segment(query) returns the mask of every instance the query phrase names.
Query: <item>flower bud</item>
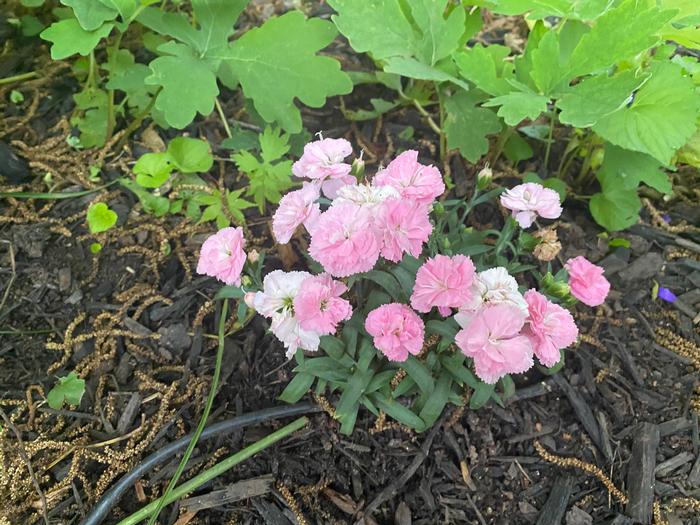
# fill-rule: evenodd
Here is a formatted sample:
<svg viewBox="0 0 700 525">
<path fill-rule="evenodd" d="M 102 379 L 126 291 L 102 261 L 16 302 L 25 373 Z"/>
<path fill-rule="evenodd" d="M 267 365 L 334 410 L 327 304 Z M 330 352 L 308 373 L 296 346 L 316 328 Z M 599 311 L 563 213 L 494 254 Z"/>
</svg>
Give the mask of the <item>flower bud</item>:
<svg viewBox="0 0 700 525">
<path fill-rule="evenodd" d="M 544 291 L 551 296 L 561 299 L 565 299 L 569 297 L 570 293 L 570 289 L 567 282 L 556 280 L 551 273 L 547 273 L 543 278 L 541 284 Z"/>
<path fill-rule="evenodd" d="M 483 190 L 487 189 L 493 177 L 493 173 L 491 168 L 488 165 L 482 169 L 477 175 L 477 187 L 479 190 Z"/>
<path fill-rule="evenodd" d="M 350 174 L 355 177 L 358 181 L 362 181 L 364 176 L 365 170 L 365 163 L 361 155 L 360 157 L 354 160 L 352 164 Z"/>
<path fill-rule="evenodd" d="M 436 216 L 439 217 L 443 216 L 445 212 L 445 210 L 444 205 L 440 202 L 438 201 L 433 204 L 433 210 Z"/>
<path fill-rule="evenodd" d="M 244 275 L 243 277 L 242 275 L 241 281 L 243 286 L 250 286 L 252 283 L 252 281 L 250 277 L 246 275 Z"/>
<path fill-rule="evenodd" d="M 248 260 L 252 263 L 256 263 L 259 261 L 260 255 L 258 251 L 254 249 L 253 249 L 248 252 Z"/>
</svg>

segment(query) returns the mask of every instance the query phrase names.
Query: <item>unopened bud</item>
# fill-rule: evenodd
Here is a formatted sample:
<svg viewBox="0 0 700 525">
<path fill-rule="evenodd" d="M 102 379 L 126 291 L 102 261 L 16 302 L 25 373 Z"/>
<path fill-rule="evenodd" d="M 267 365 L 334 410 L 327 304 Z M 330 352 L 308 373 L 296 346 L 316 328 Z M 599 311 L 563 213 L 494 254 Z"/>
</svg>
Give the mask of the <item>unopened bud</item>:
<svg viewBox="0 0 700 525">
<path fill-rule="evenodd" d="M 560 299 L 566 299 L 568 296 L 569 298 L 570 290 L 568 283 L 561 281 L 556 280 L 551 273 L 547 273 L 544 277 L 542 281 L 542 287 L 545 292 L 550 295 L 556 297 Z"/>
<path fill-rule="evenodd" d="M 241 279 L 242 285 L 246 287 L 251 285 L 252 284 L 252 280 L 251 279 L 248 275 L 244 275 Z"/>
<path fill-rule="evenodd" d="M 361 154 L 361 156 L 353 161 L 350 174 L 354 177 L 359 181 L 363 181 L 365 170 L 365 163 Z"/>
<path fill-rule="evenodd" d="M 252 263 L 256 263 L 259 261 L 260 255 L 258 251 L 254 249 L 253 249 L 248 252 L 248 260 Z"/>
<path fill-rule="evenodd" d="M 493 171 L 488 165 L 482 169 L 477 175 L 477 187 L 479 190 L 483 190 L 487 189 L 493 177 Z"/>
<path fill-rule="evenodd" d="M 444 215 L 445 211 L 444 205 L 440 202 L 438 201 L 433 204 L 433 210 L 436 216 L 439 217 Z"/>
</svg>

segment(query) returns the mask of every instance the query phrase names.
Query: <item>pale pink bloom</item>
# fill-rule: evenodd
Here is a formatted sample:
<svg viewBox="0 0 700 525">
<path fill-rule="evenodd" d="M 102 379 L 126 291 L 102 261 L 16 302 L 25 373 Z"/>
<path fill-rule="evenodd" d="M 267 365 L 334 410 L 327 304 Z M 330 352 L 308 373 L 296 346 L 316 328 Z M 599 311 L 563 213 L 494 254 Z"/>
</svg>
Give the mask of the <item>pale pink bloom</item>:
<svg viewBox="0 0 700 525">
<path fill-rule="evenodd" d="M 592 307 L 601 305 L 605 301 L 610 289 L 610 284 L 603 274 L 605 269 L 592 263 L 582 256 L 567 260 L 565 267 L 569 275 L 569 285 L 571 294 L 585 304 Z"/>
<path fill-rule="evenodd" d="M 411 306 L 419 312 L 428 313 L 433 306 L 439 307 L 441 315 L 448 315 L 450 308 L 457 308 L 471 301 L 473 297 L 472 285 L 475 278 L 475 268 L 470 258 L 463 255 L 457 255 L 452 257 L 437 255 L 424 263 L 418 270 L 415 285 L 411 297 Z"/>
<path fill-rule="evenodd" d="M 505 267 L 495 267 L 478 273 L 472 287 L 472 300 L 460 307 L 460 311 L 455 316 L 455 320 L 464 328 L 476 310 L 483 305 L 510 304 L 519 308 L 524 314 L 528 314 L 528 305 L 519 290 L 517 281 L 508 272 Z"/>
<path fill-rule="evenodd" d="M 446 190 L 440 171 L 436 167 L 423 165 L 418 162 L 418 151 L 410 150 L 402 153 L 393 160 L 387 167 L 376 174 L 372 183 L 377 186 L 391 186 L 397 189 L 402 197 L 429 205 Z"/>
<path fill-rule="evenodd" d="M 554 219 L 560 216 L 562 212 L 559 195 L 556 191 L 547 188 L 537 183 L 524 183 L 508 190 L 500 196 L 500 203 L 506 208 L 512 211 L 512 215 L 522 228 L 528 228 L 538 216 L 549 219 Z"/>
<path fill-rule="evenodd" d="M 319 197 L 319 191 L 318 187 L 310 183 L 305 183 L 301 189 L 286 194 L 281 200 L 272 220 L 272 228 L 274 236 L 277 242 L 281 244 L 287 244 L 297 228 L 302 224 L 312 226 L 320 214 L 320 208 L 319 204 L 315 202 Z"/>
<path fill-rule="evenodd" d="M 468 326 L 458 332 L 455 341 L 464 354 L 472 358 L 474 362 L 476 375 L 486 383 L 492 384 L 505 375 L 526 372 L 533 364 L 533 347 L 528 337 L 520 334 L 526 318 L 522 311 L 516 307 L 508 304 L 497 304 L 482 308 L 475 314 Z"/>
<path fill-rule="evenodd" d="M 383 203 L 389 199 L 399 197 L 399 193 L 395 188 L 388 186 L 374 186 L 366 184 L 359 184 L 357 185 L 346 185 L 339 190 L 336 197 L 333 201 L 333 206 L 345 203 L 351 203 L 357 206 L 367 209 L 372 215 L 372 217 L 376 217 Z"/>
<path fill-rule="evenodd" d="M 263 281 L 263 290 L 256 293 L 253 302 L 253 306 L 256 311 L 265 317 L 271 318 L 275 313 L 281 313 L 285 311 L 292 311 L 293 304 L 293 300 L 296 296 L 303 281 L 312 276 L 310 273 L 302 271 L 285 272 L 281 270 L 274 270 L 266 275 Z"/>
<path fill-rule="evenodd" d="M 228 285 L 241 286 L 241 273 L 246 260 L 246 255 L 243 249 L 245 242 L 243 231 L 240 227 L 228 227 L 220 230 L 205 240 L 202 246 L 197 266 L 197 273 L 214 277 Z"/>
<path fill-rule="evenodd" d="M 320 341 L 320 335 L 314 331 L 302 329 L 294 313 L 293 303 L 303 282 L 312 276 L 307 272 L 294 271 L 290 272 L 276 270 L 266 275 L 263 281 L 263 290 L 256 293 L 251 302 L 255 310 L 262 315 L 271 319 L 271 331 L 285 345 L 287 358 L 291 358 L 298 348 L 309 351 L 317 351 Z M 250 298 L 246 297 L 247 304 Z"/>
<path fill-rule="evenodd" d="M 318 179 L 313 181 L 321 190 L 323 192 L 324 196 L 330 199 L 334 199 L 337 197 L 339 190 L 347 186 L 353 186 L 357 184 L 357 181 L 355 177 L 351 175 L 346 175 L 339 178 L 329 178 L 322 180 Z"/>
<path fill-rule="evenodd" d="M 301 327 L 305 330 L 313 331 L 321 335 L 328 335 L 336 332 L 338 323 L 349 319 L 352 314 L 352 307 L 348 301 L 340 297 L 347 290 L 347 286 L 342 282 L 333 280 L 329 274 L 323 274 L 310 277 L 303 281 L 293 302 L 295 315 Z"/>
<path fill-rule="evenodd" d="M 380 209 L 375 221 L 377 229 L 383 237 L 383 245 L 381 254 L 385 259 L 399 263 L 405 252 L 415 257 L 419 257 L 424 244 L 432 232 L 432 226 L 429 219 L 428 210 L 426 206 L 417 202 L 403 199 L 395 198 L 384 202 Z"/>
<path fill-rule="evenodd" d="M 562 307 L 550 301 L 543 295 L 535 290 L 530 290 L 523 294 L 529 308 L 529 317 L 522 333 L 530 339 L 535 354 L 543 365 L 549 367 L 554 366 L 561 358 L 560 350 L 569 346 L 576 341 L 578 334 L 578 329 L 570 312 Z"/>
<path fill-rule="evenodd" d="M 331 207 L 320 216 L 313 229 L 309 251 L 310 256 L 321 264 L 325 271 L 336 277 L 344 277 L 371 270 L 379 258 L 380 242 L 374 227 L 372 216 L 368 210 L 350 203 L 344 203 Z"/>
<path fill-rule="evenodd" d="M 287 359 L 291 359 L 299 348 L 306 351 L 317 352 L 320 342 L 320 336 L 317 332 L 302 329 L 296 317 L 289 312 L 273 315 L 271 321 L 270 329 L 275 336 L 282 342 L 286 349 L 285 355 Z"/>
<path fill-rule="evenodd" d="M 352 153 L 352 146 L 346 139 L 340 139 L 326 138 L 306 144 L 301 158 L 293 164 L 292 171 L 294 175 L 301 178 L 320 179 L 334 179 L 341 178 L 349 174 L 351 170 L 351 165 L 343 162 L 344 158 Z"/>
<path fill-rule="evenodd" d="M 424 324 L 420 317 L 410 308 L 404 304 L 390 303 L 381 306 L 371 311 L 367 316 L 365 323 L 365 329 L 373 338 L 374 346 L 378 349 L 391 361 L 405 361 L 409 355 L 417 355 L 421 351 L 424 340 Z"/>
</svg>

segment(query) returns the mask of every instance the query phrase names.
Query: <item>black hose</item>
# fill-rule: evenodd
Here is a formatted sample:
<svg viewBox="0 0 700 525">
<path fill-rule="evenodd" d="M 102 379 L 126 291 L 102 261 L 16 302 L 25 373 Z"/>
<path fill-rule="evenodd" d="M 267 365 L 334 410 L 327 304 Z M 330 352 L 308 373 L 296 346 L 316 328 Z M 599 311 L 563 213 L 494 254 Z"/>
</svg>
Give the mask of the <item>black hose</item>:
<svg viewBox="0 0 700 525">
<path fill-rule="evenodd" d="M 123 477 L 107 491 L 80 525 L 98 525 L 104 520 L 108 513 L 118 502 L 122 494 L 154 467 L 188 445 L 193 434 L 189 434 L 165 446 L 146 458 L 134 469 Z M 216 436 L 225 432 L 275 419 L 321 411 L 320 407 L 311 403 L 300 403 L 294 405 L 269 408 L 246 414 L 213 424 L 205 428 L 201 435 L 200 440 Z"/>
</svg>

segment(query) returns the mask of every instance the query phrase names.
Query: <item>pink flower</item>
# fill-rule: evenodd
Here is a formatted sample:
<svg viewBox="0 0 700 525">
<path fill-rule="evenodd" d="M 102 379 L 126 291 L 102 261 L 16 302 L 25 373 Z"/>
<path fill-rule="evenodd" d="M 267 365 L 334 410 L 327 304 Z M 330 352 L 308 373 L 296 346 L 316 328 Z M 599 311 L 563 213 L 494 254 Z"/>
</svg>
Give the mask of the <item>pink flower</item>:
<svg viewBox="0 0 700 525">
<path fill-rule="evenodd" d="M 476 375 L 486 383 L 493 384 L 500 378 L 508 374 L 526 372 L 533 364 L 533 350 L 530 340 L 526 336 L 519 334 L 525 323 L 525 316 L 519 308 L 508 304 L 496 304 L 479 310 L 468 325 L 457 333 L 455 341 L 464 354 L 472 358 L 474 362 Z"/>
<path fill-rule="evenodd" d="M 575 342 L 578 335 L 578 329 L 570 312 L 557 304 L 551 302 L 543 295 L 535 290 L 529 290 L 523 295 L 528 304 L 529 312 L 528 322 L 522 332 L 530 339 L 535 354 L 543 365 L 549 367 L 554 366 L 560 359 L 560 350 L 569 346 Z"/>
<path fill-rule="evenodd" d="M 306 144 L 304 148 L 304 152 L 301 158 L 293 164 L 292 169 L 293 174 L 300 178 L 320 179 L 333 178 L 340 178 L 350 173 L 351 169 L 351 165 L 343 162 L 344 158 L 352 153 L 352 146 L 346 139 L 338 139 L 326 138 Z"/>
<path fill-rule="evenodd" d="M 338 323 L 349 319 L 352 314 L 352 307 L 347 300 L 340 297 L 347 290 L 347 286 L 342 282 L 334 281 L 329 274 L 323 274 L 316 276 L 310 277 L 303 281 L 296 296 L 293 301 L 294 313 L 302 329 L 316 332 L 320 335 L 327 335 L 335 333 Z"/>
<path fill-rule="evenodd" d="M 388 260 L 399 263 L 404 253 L 408 253 L 415 257 L 419 257 L 424 244 L 428 239 L 432 231 L 432 226 L 429 219 L 427 207 L 417 202 L 403 199 L 392 199 L 385 202 L 381 207 L 375 222 L 377 229 L 383 237 L 383 244 L 381 255 Z"/>
<path fill-rule="evenodd" d="M 275 270 L 266 275 L 263 281 L 263 290 L 256 292 L 252 298 L 247 293 L 245 298 L 246 304 L 251 304 L 254 309 L 263 316 L 271 319 L 271 332 L 285 345 L 287 359 L 292 358 L 298 348 L 308 351 L 317 351 L 320 341 L 320 335 L 314 331 L 302 329 L 295 314 L 293 306 L 294 299 L 298 294 L 303 282 L 312 277 L 310 273 L 297 271 L 287 272 L 280 270 Z"/>
<path fill-rule="evenodd" d="M 522 228 L 528 228 L 538 216 L 549 219 L 554 219 L 559 217 L 563 211 L 560 202 L 559 194 L 555 191 L 536 183 L 524 183 L 508 190 L 500 196 L 500 203 L 506 208 L 512 211 L 512 215 Z"/>
<path fill-rule="evenodd" d="M 429 205 L 446 190 L 440 172 L 436 167 L 423 165 L 418 162 L 418 151 L 410 150 L 402 153 L 393 160 L 387 167 L 376 174 L 372 183 L 377 186 L 392 186 L 400 192 L 402 197 Z"/>
<path fill-rule="evenodd" d="M 278 207 L 273 217 L 272 228 L 274 236 L 278 243 L 283 244 L 288 243 L 298 226 L 304 224 L 309 230 L 320 215 L 320 209 L 319 204 L 315 202 L 319 196 L 319 189 L 313 184 L 309 183 L 305 183 L 301 189 L 288 193 L 281 199 Z"/>
<path fill-rule="evenodd" d="M 569 274 L 569 283 L 571 294 L 585 304 L 592 307 L 601 305 L 605 301 L 610 289 L 610 284 L 607 279 L 603 276 L 604 269 L 599 266 L 595 265 L 582 256 L 567 260 L 565 267 Z"/>
<path fill-rule="evenodd" d="M 343 162 L 344 158 L 352 153 L 352 146 L 347 140 L 327 138 L 305 144 L 303 156 L 291 166 L 293 174 L 298 177 L 314 179 L 327 197 L 334 198 L 337 192 L 342 186 L 356 183 L 355 179 L 350 175 L 351 165 Z"/>
<path fill-rule="evenodd" d="M 310 256 L 320 263 L 327 272 L 336 277 L 344 277 L 371 270 L 378 259 L 381 246 L 374 228 L 372 217 L 369 211 L 351 203 L 344 203 L 331 207 L 320 216 L 313 229 L 309 251 Z"/>
<path fill-rule="evenodd" d="M 391 303 L 380 306 L 369 313 L 365 322 L 365 328 L 372 337 L 374 345 L 391 361 L 405 361 L 409 354 L 416 355 L 421 351 L 424 339 L 424 324 L 420 317 L 408 306 L 397 303 Z"/>
<path fill-rule="evenodd" d="M 428 313 L 433 306 L 437 306 L 443 315 L 447 315 L 450 308 L 457 308 L 471 301 L 473 292 L 472 285 L 475 278 L 475 268 L 470 258 L 462 255 L 451 256 L 437 255 L 424 263 L 419 269 L 416 276 L 416 282 L 411 297 L 411 306 L 419 312 Z"/>
<path fill-rule="evenodd" d="M 245 242 L 242 228 L 227 227 L 222 229 L 205 240 L 202 246 L 196 272 L 216 278 L 228 285 L 241 286 L 241 273 L 246 260 L 246 255 L 243 249 Z"/>
</svg>

